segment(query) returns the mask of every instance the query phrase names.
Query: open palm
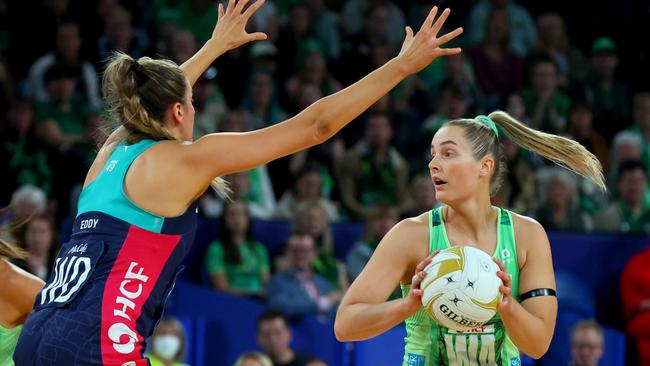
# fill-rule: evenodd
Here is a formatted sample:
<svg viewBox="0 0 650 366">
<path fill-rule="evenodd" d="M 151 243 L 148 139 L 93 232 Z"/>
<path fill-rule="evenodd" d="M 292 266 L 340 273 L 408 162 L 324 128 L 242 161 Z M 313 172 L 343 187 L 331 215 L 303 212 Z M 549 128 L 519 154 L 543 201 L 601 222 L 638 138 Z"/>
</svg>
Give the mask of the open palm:
<svg viewBox="0 0 650 366">
<path fill-rule="evenodd" d="M 258 0 L 253 3 L 244 11 L 243 10 L 249 0 L 229 0 L 225 11 L 222 3 L 218 4 L 218 19 L 212 35 L 213 39 L 228 50 L 234 49 L 246 43 L 253 41 L 266 39 L 267 35 L 261 32 L 251 33 L 247 33 L 245 29 L 248 21 L 253 14 L 264 4 L 264 0 Z"/>
</svg>

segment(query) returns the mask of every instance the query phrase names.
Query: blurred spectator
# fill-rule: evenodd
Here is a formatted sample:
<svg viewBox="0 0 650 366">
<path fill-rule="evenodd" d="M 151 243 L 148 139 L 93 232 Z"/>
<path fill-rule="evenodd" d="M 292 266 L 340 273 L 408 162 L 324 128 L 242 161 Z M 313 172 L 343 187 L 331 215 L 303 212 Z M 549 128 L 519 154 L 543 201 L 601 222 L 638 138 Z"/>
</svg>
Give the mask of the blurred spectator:
<svg viewBox="0 0 650 366">
<path fill-rule="evenodd" d="M 623 163 L 619 166 L 617 186 L 617 199 L 598 213 L 595 217 L 595 226 L 596 230 L 629 232 L 636 233 L 650 233 L 650 205 L 644 200 L 648 182 L 647 175 L 639 161 L 628 161 Z"/>
<path fill-rule="evenodd" d="M 36 60 L 30 68 L 27 83 L 27 94 L 33 98 L 36 102 L 43 103 L 50 101 L 57 96 L 48 91 L 47 78 L 48 71 L 54 67 L 68 70 L 72 79 L 72 90 L 77 91 L 90 106 L 95 109 L 99 108 L 102 104 L 99 92 L 99 83 L 96 70 L 91 63 L 82 59 L 80 54 L 81 42 L 78 25 L 70 22 L 64 22 L 58 26 L 56 33 L 56 48 Z"/>
<path fill-rule="evenodd" d="M 11 70 L 8 65 L 3 54 L 3 47 L 1 43 L 1 37 L 0 39 L 0 118 L 5 115 L 6 112 L 9 108 L 12 100 L 14 96 L 14 83 L 13 78 L 11 74 Z M 0 37 L 2 36 L 2 32 L 0 32 Z"/>
<path fill-rule="evenodd" d="M 469 50 L 469 55 L 472 60 L 477 83 L 486 97 L 486 110 L 492 110 L 501 104 L 510 93 L 517 92 L 523 84 L 523 60 L 510 47 L 509 41 L 511 34 L 509 26 L 508 13 L 503 9 L 493 9 L 486 23 L 485 38 Z"/>
<path fill-rule="evenodd" d="M 302 107 L 306 107 L 300 103 L 301 94 L 304 85 L 312 85 L 316 86 L 322 95 L 329 95 L 340 90 L 342 87 L 340 83 L 331 76 L 326 63 L 323 47 L 316 39 L 306 39 L 299 44 L 296 56 L 295 71 L 289 78 L 284 85 L 286 97 L 285 108 L 289 113 L 299 113 Z"/>
<path fill-rule="evenodd" d="M 232 201 L 224 207 L 220 230 L 220 239 L 213 242 L 208 249 L 206 256 L 206 266 L 213 287 L 220 291 L 240 296 L 248 296 L 263 297 L 265 293 L 265 286 L 269 277 L 269 261 L 267 252 L 265 247 L 253 237 L 250 219 L 245 203 L 241 201 Z"/>
<path fill-rule="evenodd" d="M 389 117 L 383 114 L 372 114 L 367 117 L 364 138 L 355 145 L 351 150 L 347 152 L 338 169 L 342 201 L 349 214 L 355 218 L 363 218 L 367 215 L 374 205 L 381 203 L 394 205 L 400 213 L 408 209 L 410 202 L 408 194 L 408 166 L 404 158 L 390 143 L 393 131 Z"/>
<path fill-rule="evenodd" d="M 278 50 L 274 44 L 268 41 L 256 41 L 251 47 L 250 51 L 251 67 L 252 70 L 263 70 L 269 73 L 275 77 L 278 66 L 277 62 Z"/>
<path fill-rule="evenodd" d="M 19 266 L 43 280 L 47 280 L 48 277 L 54 264 L 54 260 L 60 248 L 57 226 L 52 217 L 44 213 L 39 213 L 31 217 L 29 221 L 22 226 L 19 230 L 19 238 L 17 242 L 29 253 L 28 257 L 19 263 Z"/>
<path fill-rule="evenodd" d="M 248 33 L 261 32 L 266 33 L 268 42 L 275 42 L 277 39 L 279 31 L 279 16 L 277 6 L 275 2 L 267 2 L 253 14 L 249 21 L 247 29 Z M 259 43 L 258 41 L 253 44 Z"/>
<path fill-rule="evenodd" d="M 521 94 L 513 93 L 508 96 L 505 104 L 507 113 L 517 120 L 527 125 L 530 124 L 530 119 L 527 111 L 525 102 Z"/>
<path fill-rule="evenodd" d="M 75 82 L 74 70 L 66 66 L 54 65 L 45 73 L 45 81 L 47 89 L 48 101 L 40 102 L 35 105 L 38 119 L 38 136 L 52 146 L 61 151 L 67 151 L 75 144 L 84 142 L 85 138 L 84 134 L 86 126 L 93 112 L 92 107 L 77 94 L 74 89 Z"/>
<path fill-rule="evenodd" d="M 285 25 L 281 27 L 276 44 L 278 50 L 277 61 L 278 68 L 276 76 L 278 81 L 286 80 L 297 68 L 296 63 L 300 43 L 312 35 L 310 27 L 312 23 L 311 14 L 306 4 L 298 2 L 296 2 L 292 7 L 288 15 Z"/>
<path fill-rule="evenodd" d="M 365 222 L 365 231 L 364 238 L 360 241 L 356 243 L 348 253 L 346 257 L 346 265 L 349 277 L 351 281 L 356 279 L 370 259 L 374 251 L 381 240 L 391 228 L 397 224 L 398 218 L 396 211 L 393 207 L 385 205 L 375 206 L 375 208 L 372 213 Z"/>
<path fill-rule="evenodd" d="M 327 61 L 328 60 L 336 59 L 340 56 L 341 48 L 340 21 L 338 14 L 326 8 L 326 0 L 307 0 L 303 2 L 309 9 L 312 21 L 312 28 L 314 35 L 323 43 Z"/>
<path fill-rule="evenodd" d="M 159 322 L 152 335 L 149 341 L 151 348 L 148 356 L 151 366 L 188 366 L 182 363 L 186 347 L 185 342 L 185 338 L 183 326 L 176 318 L 166 317 Z"/>
<path fill-rule="evenodd" d="M 261 166 L 249 171 L 234 173 L 223 177 L 232 191 L 230 199 L 236 199 L 245 202 L 252 217 L 256 219 L 267 219 L 271 218 L 275 210 L 275 198 L 272 191 L 268 175 L 265 166 Z M 206 217 L 219 217 L 223 211 L 224 201 L 223 197 L 218 197 L 214 191 L 208 191 L 201 199 L 201 206 Z"/>
<path fill-rule="evenodd" d="M 167 51 L 167 57 L 173 61 L 180 65 L 186 61 L 198 51 L 197 41 L 193 33 L 185 29 L 177 29 L 171 36 Z"/>
<path fill-rule="evenodd" d="M 435 189 L 429 172 L 416 174 L 411 181 L 411 188 L 413 205 L 409 211 L 405 212 L 402 216 L 403 218 L 414 217 L 440 206 L 441 204 L 436 200 L 435 193 Z"/>
<path fill-rule="evenodd" d="M 642 140 L 640 136 L 628 130 L 618 132 L 614 138 L 611 145 L 611 168 L 607 178 L 608 190 L 612 192 L 616 190 L 616 186 L 618 179 L 618 172 L 621 164 L 627 161 L 641 161 L 642 151 Z"/>
<path fill-rule="evenodd" d="M 268 356 L 262 353 L 258 352 L 247 352 L 238 357 L 233 366 L 274 366 L 272 362 Z"/>
<path fill-rule="evenodd" d="M 312 356 L 306 354 L 294 351 L 290 346 L 292 339 L 292 333 L 286 318 L 282 313 L 272 310 L 267 310 L 258 317 L 257 322 L 257 340 L 266 355 L 270 357 L 274 366 L 306 366 Z"/>
<path fill-rule="evenodd" d="M 390 0 L 350 0 L 345 2 L 342 12 L 342 23 L 344 32 L 349 36 L 358 34 L 362 32 L 362 27 L 366 24 L 374 24 L 374 26 L 384 30 L 386 32 L 368 32 L 380 35 L 385 35 L 385 42 L 392 44 L 401 44 L 405 35 L 404 31 L 406 24 L 406 20 L 403 11 Z M 386 14 L 378 18 L 375 11 L 380 10 Z M 364 22 L 359 21 L 363 18 Z"/>
<path fill-rule="evenodd" d="M 19 187 L 27 184 L 37 186 L 44 190 L 46 194 L 51 192 L 53 179 L 52 158 L 52 152 L 45 148 L 41 140 L 37 138 L 33 105 L 27 100 L 16 100 L 12 103 L 7 115 L 8 129 L 3 131 L 0 140 L 0 170 L 7 174 L 0 182 L 0 201 L 4 206 L 9 200 L 10 194 Z"/>
<path fill-rule="evenodd" d="M 500 139 L 504 158 L 506 163 L 506 167 L 500 187 L 492 198 L 494 205 L 506 208 L 520 214 L 525 215 L 531 214 L 538 204 L 537 187 L 535 179 L 535 173 L 531 167 L 525 160 L 519 146 L 506 136 Z"/>
<path fill-rule="evenodd" d="M 650 265 L 650 245 L 647 248 L 630 258 L 624 269 L 620 279 L 620 283 L 626 329 L 626 335 L 632 338 L 636 343 L 638 354 L 638 360 L 641 361 L 640 366 L 650 366 Z"/>
<path fill-rule="evenodd" d="M 4 240 L 8 242 L 17 242 L 16 238 L 19 236 L 18 228 L 34 215 L 45 213 L 47 209 L 47 198 L 43 190 L 37 187 L 30 185 L 23 185 L 13 192 L 8 211 L 4 217 L 0 218 L 0 240 Z"/>
<path fill-rule="evenodd" d="M 469 45 L 473 45 L 483 40 L 488 29 L 486 25 L 493 10 L 503 10 L 507 13 L 507 17 L 511 36 L 509 41 L 510 47 L 517 54 L 522 57 L 528 53 L 536 38 L 535 24 L 529 12 L 523 7 L 514 1 L 508 0 L 480 0 L 471 10 L 465 21 L 466 24 L 464 37 Z"/>
<path fill-rule="evenodd" d="M 531 127 L 555 134 L 561 134 L 565 129 L 570 107 L 570 99 L 559 87 L 560 82 L 557 66 L 552 59 L 547 56 L 540 56 L 532 62 L 530 70 L 530 87 L 523 90 L 522 95 L 526 104 L 526 108 L 531 118 Z"/>
<path fill-rule="evenodd" d="M 443 88 L 440 92 L 440 96 L 438 102 L 437 112 L 424 120 L 421 126 L 419 135 L 426 141 L 425 148 L 427 156 L 429 154 L 431 138 L 443 124 L 450 120 L 466 118 L 468 113 L 468 109 L 467 100 L 462 90 L 455 86 L 450 85 Z"/>
<path fill-rule="evenodd" d="M 289 220 L 293 220 L 296 214 L 299 205 L 304 202 L 315 203 L 319 205 L 325 210 L 330 221 L 338 221 L 339 217 L 338 208 L 328 199 L 322 196 L 323 190 L 322 184 L 321 167 L 315 164 L 308 164 L 297 175 L 295 179 L 295 184 L 292 190 L 286 191 L 278 203 L 275 216 L 277 217 Z"/>
<path fill-rule="evenodd" d="M 257 129 L 269 126 L 280 122 L 288 118 L 287 114 L 282 109 L 279 104 L 279 97 L 275 87 L 272 73 L 268 70 L 259 69 L 251 72 L 248 87 L 242 101 L 242 107 L 251 115 L 252 129 Z"/>
<path fill-rule="evenodd" d="M 288 237 L 287 250 L 289 261 L 289 268 L 272 276 L 267 287 L 269 307 L 283 312 L 287 317 L 294 318 L 321 314 L 333 318 L 338 303 L 342 297 L 342 292 L 334 291 L 327 280 L 316 273 L 313 268 L 313 263 L 318 253 L 314 239 L 311 235 L 295 232 Z"/>
<path fill-rule="evenodd" d="M 627 130 L 639 136 L 641 143 L 641 160 L 644 166 L 646 173 L 650 174 L 650 92 L 646 91 L 635 93 L 633 100 L 633 111 L 634 125 Z"/>
<path fill-rule="evenodd" d="M 331 228 L 330 221 L 324 208 L 317 202 L 302 202 L 296 209 L 296 214 L 293 221 L 293 227 L 294 231 L 310 234 L 314 238 L 316 245 L 317 255 L 312 264 L 316 273 L 329 281 L 330 285 L 333 289 L 345 291 L 349 285 L 344 266 L 335 256 L 335 247 Z M 276 269 L 280 270 L 287 267 L 282 264 L 283 258 L 277 258 L 276 265 Z M 288 255 L 285 255 L 285 263 L 289 262 Z"/>
<path fill-rule="evenodd" d="M 585 147 L 597 157 L 603 167 L 604 171 L 608 172 L 610 168 L 609 154 L 607 142 L 603 136 L 594 130 L 593 121 L 593 113 L 589 105 L 579 102 L 575 102 L 571 108 L 569 116 L 569 122 L 567 131 L 572 139 L 578 142 Z"/>
<path fill-rule="evenodd" d="M 541 14 L 537 19 L 537 30 L 538 36 L 536 45 L 532 51 L 533 55 L 541 53 L 550 56 L 558 67 L 560 80 L 561 85 L 568 86 L 573 82 L 577 82 L 584 81 L 590 69 L 589 61 L 580 50 L 571 45 L 565 22 L 561 14 L 553 12 Z"/>
<path fill-rule="evenodd" d="M 217 69 L 213 67 L 209 67 L 201 76 L 194 85 L 193 92 L 193 105 L 195 110 L 195 114 L 193 136 L 195 140 L 207 134 L 218 132 L 219 130 L 218 122 L 221 121 L 227 111 L 225 101 L 221 91 L 216 84 L 215 80 L 217 73 Z"/>
<path fill-rule="evenodd" d="M 593 110 L 596 121 L 595 126 L 604 137 L 612 137 L 618 132 L 629 126 L 631 117 L 629 95 L 627 88 L 617 76 L 617 71 L 619 63 L 618 48 L 611 38 L 601 37 L 593 41 L 591 50 L 592 54 L 591 58 L 593 69 L 593 73 L 589 78 L 587 82 L 586 97 Z"/>
<path fill-rule="evenodd" d="M 578 231 L 588 231 L 592 229 L 593 225 L 588 215 L 580 209 L 579 204 L 576 177 L 568 171 L 560 167 L 550 167 L 541 169 L 536 172 L 541 190 L 541 203 L 534 213 L 535 219 L 547 230 Z"/>
<path fill-rule="evenodd" d="M 571 333 L 571 347 L 572 361 L 566 366 L 598 366 L 603 353 L 604 345 L 604 338 L 603 331 L 599 324 L 594 320 L 589 319 L 579 322 L 573 329 Z"/>
<path fill-rule="evenodd" d="M 468 58 L 463 53 L 450 57 L 444 58 L 445 75 L 433 92 L 437 94 L 439 90 L 454 87 L 461 91 L 464 97 L 468 112 L 473 115 L 483 113 L 485 106 L 485 102 L 483 92 L 476 83 L 474 75 L 474 68 Z"/>
<path fill-rule="evenodd" d="M 145 55 L 149 45 L 149 42 L 147 34 L 138 29 L 133 27 L 131 13 L 121 5 L 117 4 L 110 7 L 106 16 L 103 34 L 97 39 L 97 61 L 101 62 L 110 56 L 112 51 L 118 51 L 126 53 L 137 59 Z"/>
</svg>

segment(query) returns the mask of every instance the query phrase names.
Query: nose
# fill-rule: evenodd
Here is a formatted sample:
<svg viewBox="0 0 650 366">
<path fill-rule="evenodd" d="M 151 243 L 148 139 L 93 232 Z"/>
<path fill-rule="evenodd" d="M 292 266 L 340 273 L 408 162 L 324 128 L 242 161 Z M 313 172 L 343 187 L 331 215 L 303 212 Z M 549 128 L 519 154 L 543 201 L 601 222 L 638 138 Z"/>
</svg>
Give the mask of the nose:
<svg viewBox="0 0 650 366">
<path fill-rule="evenodd" d="M 439 170 L 439 166 L 437 162 L 435 157 L 434 157 L 429 161 L 428 166 L 429 170 L 432 172 L 438 172 Z"/>
</svg>

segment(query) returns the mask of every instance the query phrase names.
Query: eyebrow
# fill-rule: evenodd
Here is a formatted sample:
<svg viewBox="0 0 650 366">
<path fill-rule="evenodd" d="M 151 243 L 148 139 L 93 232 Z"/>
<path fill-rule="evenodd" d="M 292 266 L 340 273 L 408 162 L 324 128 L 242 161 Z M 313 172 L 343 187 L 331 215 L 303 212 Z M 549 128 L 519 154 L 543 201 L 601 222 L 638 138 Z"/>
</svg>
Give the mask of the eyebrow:
<svg viewBox="0 0 650 366">
<path fill-rule="evenodd" d="M 448 141 L 445 141 L 439 144 L 442 145 L 440 146 L 447 144 L 451 144 L 457 146 L 458 146 L 455 142 L 451 140 L 446 140 Z M 432 143 L 431 148 L 435 147 L 434 146 Z"/>
</svg>

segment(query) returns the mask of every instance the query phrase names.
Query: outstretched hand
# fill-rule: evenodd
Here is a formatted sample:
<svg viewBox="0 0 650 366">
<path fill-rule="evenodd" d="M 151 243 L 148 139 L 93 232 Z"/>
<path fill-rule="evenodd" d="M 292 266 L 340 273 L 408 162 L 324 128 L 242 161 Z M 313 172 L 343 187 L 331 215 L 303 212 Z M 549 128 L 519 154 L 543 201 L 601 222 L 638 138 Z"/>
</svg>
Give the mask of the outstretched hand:
<svg viewBox="0 0 650 366">
<path fill-rule="evenodd" d="M 218 19 L 212 35 L 211 40 L 221 47 L 227 50 L 231 50 L 249 42 L 266 39 L 267 35 L 263 32 L 247 33 L 245 28 L 250 17 L 263 5 L 265 0 L 258 0 L 253 3 L 244 11 L 243 10 L 249 0 L 229 0 L 226 9 L 221 2 L 218 6 Z"/>
<path fill-rule="evenodd" d="M 443 27 L 446 20 L 450 13 L 448 8 L 444 10 L 440 16 L 436 19 L 438 8 L 434 6 L 423 23 L 418 32 L 414 35 L 413 31 L 410 27 L 406 26 L 406 36 L 398 56 L 405 66 L 408 73 L 411 74 L 421 70 L 432 62 L 436 58 L 440 56 L 454 55 L 461 52 L 461 48 L 439 48 L 444 44 L 452 40 L 462 33 L 463 29 L 460 27 L 438 38 L 438 33 Z"/>
</svg>

